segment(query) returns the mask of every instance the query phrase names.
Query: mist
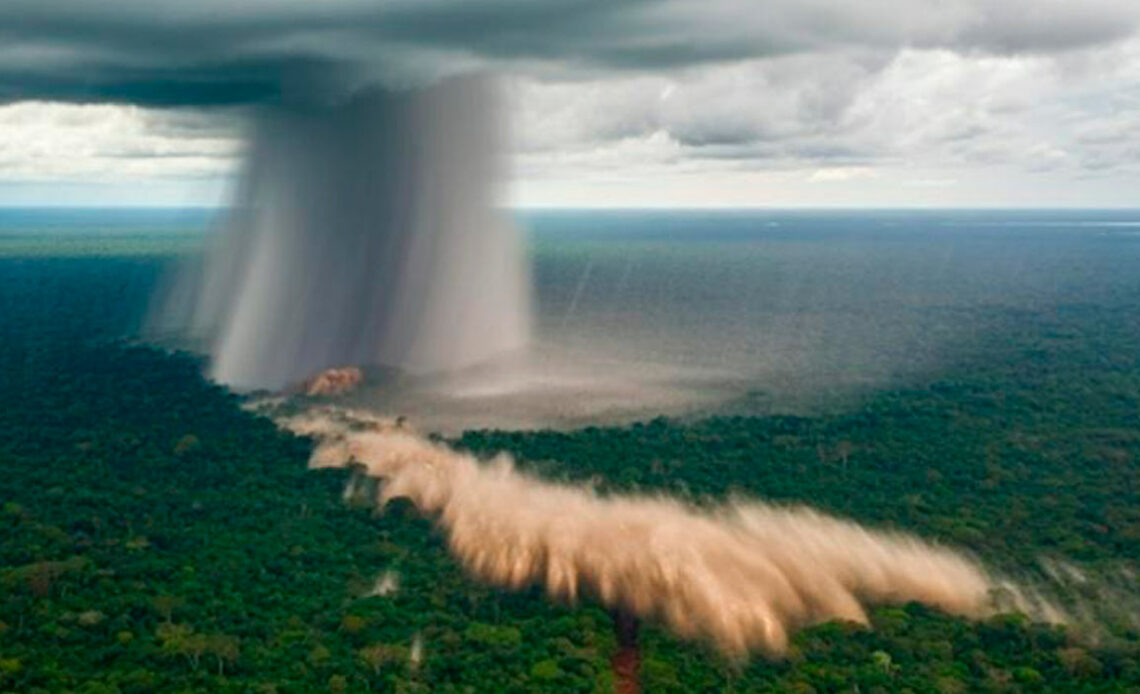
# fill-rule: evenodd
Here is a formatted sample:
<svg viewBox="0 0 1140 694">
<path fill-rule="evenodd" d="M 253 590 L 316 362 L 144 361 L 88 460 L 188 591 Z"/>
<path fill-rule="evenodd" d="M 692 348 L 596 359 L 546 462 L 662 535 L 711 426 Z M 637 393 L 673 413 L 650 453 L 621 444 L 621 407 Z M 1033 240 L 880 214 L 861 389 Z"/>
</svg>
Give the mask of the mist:
<svg viewBox="0 0 1140 694">
<path fill-rule="evenodd" d="M 372 90 L 339 100 L 265 106 L 255 111 L 245 165 L 231 208 L 204 257 L 188 263 L 159 303 L 151 328 L 163 332 L 186 332 L 204 343 L 211 358 L 210 376 L 238 390 L 277 390 L 297 385 L 324 370 L 351 365 L 379 365 L 411 374 L 439 373 L 468 367 L 524 347 L 529 335 L 528 283 L 515 227 L 495 207 L 502 166 L 500 152 L 504 125 L 496 87 L 488 78 L 468 77 L 409 91 Z"/>
<path fill-rule="evenodd" d="M 802 507 L 784 507 L 740 499 L 714 508 L 701 508 L 663 496 L 600 496 L 588 487 L 553 484 L 519 472 L 505 455 L 486 464 L 374 415 L 332 410 L 280 418 L 282 427 L 319 440 L 309 463 L 313 468 L 353 468 L 357 472 L 346 490 L 346 498 L 368 500 L 380 506 L 401 497 L 438 522 L 456 559 L 477 579 L 512 590 L 540 584 L 552 599 L 573 602 L 586 595 L 621 613 L 657 620 L 681 638 L 707 641 L 727 656 L 742 656 L 755 651 L 777 658 L 786 652 L 791 634 L 799 627 L 834 619 L 868 624 L 867 604 L 919 601 L 965 618 L 980 618 L 1011 607 L 1046 621 L 1063 621 L 1062 612 L 994 575 L 966 554 L 901 533 L 874 530 Z"/>
</svg>

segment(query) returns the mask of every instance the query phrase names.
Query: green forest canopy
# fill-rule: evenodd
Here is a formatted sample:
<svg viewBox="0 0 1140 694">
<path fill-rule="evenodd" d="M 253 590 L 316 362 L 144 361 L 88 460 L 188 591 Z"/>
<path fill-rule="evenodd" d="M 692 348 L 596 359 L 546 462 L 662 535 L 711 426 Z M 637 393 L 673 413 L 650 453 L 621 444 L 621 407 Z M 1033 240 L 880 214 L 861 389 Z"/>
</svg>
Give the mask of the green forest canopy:
<svg viewBox="0 0 1140 694">
<path fill-rule="evenodd" d="M 240 410 L 238 397 L 201 379 L 196 359 L 118 340 L 137 318 L 159 268 L 154 258 L 27 259 L 0 261 L 0 548 L 0 691 L 89 692 L 212 691 L 610 691 L 609 658 L 615 649 L 609 614 L 595 605 L 550 605 L 535 591 L 511 594 L 474 583 L 450 560 L 430 522 L 400 503 L 379 515 L 341 503 L 343 472 L 305 470 L 310 443 L 281 433 L 271 423 Z M 881 527 L 902 528 L 975 551 L 989 564 L 1025 577 L 1041 574 L 1041 558 L 1063 559 L 1097 579 L 1071 591 L 1097 610 L 1107 630 L 1098 641 L 1010 614 L 974 624 L 916 605 L 882 607 L 874 613 L 874 630 L 830 623 L 800 633 L 786 662 L 727 662 L 701 645 L 679 642 L 650 624 L 642 633 L 646 691 L 1137 691 L 1140 687 L 1140 642 L 1127 572 L 1140 560 L 1140 327 L 1134 295 L 1115 305 L 1067 306 L 1041 313 L 992 309 L 978 316 L 991 340 L 935 380 L 872 396 L 856 408 L 816 417 L 716 418 L 564 432 L 468 432 L 454 443 L 481 454 L 510 450 L 525 468 L 552 479 L 599 481 L 603 490 L 663 490 L 700 502 L 738 494 L 811 505 Z M 367 596 L 384 571 L 400 576 L 396 594 Z"/>
</svg>

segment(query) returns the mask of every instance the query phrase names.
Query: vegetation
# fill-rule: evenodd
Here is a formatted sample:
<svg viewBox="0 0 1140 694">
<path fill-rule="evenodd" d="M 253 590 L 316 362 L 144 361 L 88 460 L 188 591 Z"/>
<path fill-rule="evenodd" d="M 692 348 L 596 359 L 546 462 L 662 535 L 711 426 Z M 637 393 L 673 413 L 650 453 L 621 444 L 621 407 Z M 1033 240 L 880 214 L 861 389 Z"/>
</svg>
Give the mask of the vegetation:
<svg viewBox="0 0 1140 694">
<path fill-rule="evenodd" d="M 196 359 L 116 340 L 133 329 L 159 267 L 156 259 L 11 259 L 0 262 L 0 660 L 0 692 L 611 691 L 609 659 L 615 647 L 610 616 L 594 604 L 551 606 L 535 591 L 513 594 L 475 584 L 450 560 L 430 523 L 399 503 L 379 515 L 341 503 L 342 472 L 306 470 L 309 442 L 280 433 L 268 422 L 240 410 L 238 398 L 202 380 Z M 538 474 L 559 479 L 592 479 L 607 490 L 669 491 L 702 502 L 735 494 L 806 503 L 877 525 L 903 528 L 975 550 L 989 563 L 1021 577 L 1045 579 L 1046 567 L 1071 565 L 1092 578 L 1068 586 L 1107 625 L 1099 640 L 1009 614 L 975 624 L 914 604 L 877 609 L 872 630 L 835 622 L 804 631 L 787 661 L 734 663 L 649 625 L 642 632 L 646 691 L 956 692 L 977 691 L 1140 691 L 1140 642 L 1126 573 L 1140 561 L 1140 330 L 1134 293 L 1116 304 L 1063 306 L 1047 312 L 979 311 L 979 334 L 995 336 L 932 383 L 875 395 L 858 408 L 819 417 L 715 418 L 693 422 L 659 420 L 623 428 L 591 428 L 575 432 L 468 432 L 455 443 L 480 453 L 509 449 Z M 373 590 L 386 573 L 398 577 L 398 590 Z"/>
</svg>

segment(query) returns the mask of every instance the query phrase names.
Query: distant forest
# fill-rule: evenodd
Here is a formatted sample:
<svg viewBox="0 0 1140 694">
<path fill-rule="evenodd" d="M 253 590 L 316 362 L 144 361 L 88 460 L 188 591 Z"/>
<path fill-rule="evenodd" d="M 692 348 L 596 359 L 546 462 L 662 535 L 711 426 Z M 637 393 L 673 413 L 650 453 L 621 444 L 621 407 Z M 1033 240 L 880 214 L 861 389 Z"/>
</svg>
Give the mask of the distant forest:
<svg viewBox="0 0 1140 694">
<path fill-rule="evenodd" d="M 162 263 L 144 254 L 115 258 L 8 258 L 0 265 L 0 691 L 23 692 L 611 692 L 615 641 L 610 614 L 589 599 L 575 606 L 549 604 L 537 590 L 513 594 L 471 582 L 446 554 L 441 536 L 407 504 L 395 503 L 380 514 L 342 502 L 345 472 L 306 470 L 311 445 L 240 409 L 240 398 L 202 379 L 199 360 L 122 339 L 134 332 Z M 984 345 L 930 381 L 871 395 L 853 409 L 812 417 L 727 417 L 558 432 L 469 431 L 453 443 L 482 455 L 509 450 L 523 467 L 552 480 L 593 480 L 604 490 L 664 491 L 701 503 L 735 494 L 813 506 L 880 527 L 904 529 L 975 552 L 990 566 L 1056 591 L 1097 630 L 1036 625 L 1013 613 L 974 624 L 915 604 L 878 608 L 872 630 L 835 622 L 801 631 L 784 661 L 730 662 L 701 644 L 681 642 L 650 623 L 642 630 L 642 679 L 646 692 L 1140 692 L 1140 607 L 1135 570 L 1140 566 L 1140 283 L 1111 303 L 1062 306 L 1039 312 L 988 307 L 976 316 Z M 386 575 L 396 590 L 373 590 Z"/>
</svg>

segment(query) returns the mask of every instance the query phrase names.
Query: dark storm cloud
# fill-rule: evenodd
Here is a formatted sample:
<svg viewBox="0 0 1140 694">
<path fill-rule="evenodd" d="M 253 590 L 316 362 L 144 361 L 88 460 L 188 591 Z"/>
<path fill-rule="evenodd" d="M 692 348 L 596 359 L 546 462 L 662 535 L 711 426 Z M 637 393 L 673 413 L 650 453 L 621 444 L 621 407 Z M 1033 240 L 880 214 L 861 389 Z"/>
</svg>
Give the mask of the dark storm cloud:
<svg viewBox="0 0 1140 694">
<path fill-rule="evenodd" d="M 185 66 L 150 66 L 142 68 L 111 63 L 103 64 L 95 62 L 89 66 L 38 72 L 26 68 L 0 69 L 0 101 L 31 99 L 86 102 L 106 101 L 135 103 L 155 106 L 216 105 L 254 102 L 275 99 L 281 95 L 283 78 L 291 70 L 320 66 L 330 67 L 329 61 L 312 61 L 295 58 L 285 58 L 278 60 L 245 61 L 241 59 L 211 64 L 207 62 Z"/>
<path fill-rule="evenodd" d="M 1049 53 L 1109 43 L 1134 33 L 1140 8 L 1135 3 L 1094 0 L 1077 4 L 1055 0 L 962 0 L 953 4 L 928 0 L 679 0 L 359 0 L 226 2 L 209 0 L 187 3 L 129 0 L 86 3 L 57 0 L 6 0 L 0 4 L 0 100 L 116 101 L 160 105 L 221 104 L 311 97 L 312 84 L 423 81 L 452 71 L 494 65 L 567 74 L 604 70 L 655 70 L 799 52 L 815 52 L 856 46 L 892 50 L 904 45 L 969 51 Z"/>
</svg>

